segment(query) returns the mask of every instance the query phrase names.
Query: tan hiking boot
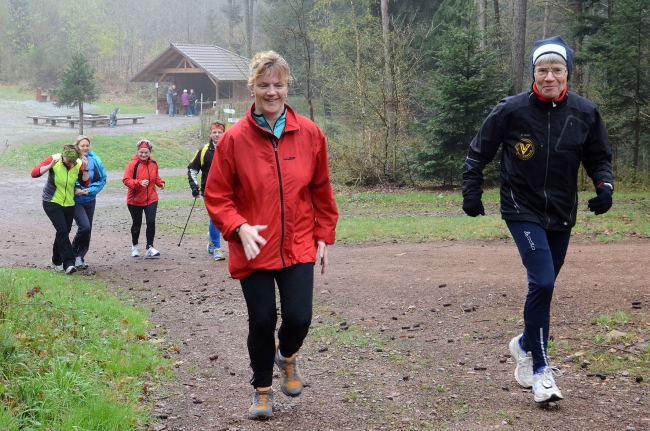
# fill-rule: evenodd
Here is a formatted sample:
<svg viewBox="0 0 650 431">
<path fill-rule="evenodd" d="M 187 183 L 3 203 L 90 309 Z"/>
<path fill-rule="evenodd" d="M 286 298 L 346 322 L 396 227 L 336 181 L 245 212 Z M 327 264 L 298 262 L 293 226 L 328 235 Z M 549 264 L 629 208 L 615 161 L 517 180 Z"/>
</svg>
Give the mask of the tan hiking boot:
<svg viewBox="0 0 650 431">
<path fill-rule="evenodd" d="M 266 388 L 255 388 L 254 398 L 249 409 L 249 418 L 254 419 L 267 419 L 273 417 L 272 407 L 273 409 L 273 390 L 270 386 Z"/>
<path fill-rule="evenodd" d="M 278 352 L 278 345 L 276 345 L 276 350 L 275 361 L 280 371 L 281 379 L 280 386 L 283 393 L 288 396 L 292 397 L 296 397 L 300 395 L 304 387 L 304 381 L 300 374 L 297 362 L 297 355 L 295 354 L 288 358 L 280 359 Z"/>
</svg>

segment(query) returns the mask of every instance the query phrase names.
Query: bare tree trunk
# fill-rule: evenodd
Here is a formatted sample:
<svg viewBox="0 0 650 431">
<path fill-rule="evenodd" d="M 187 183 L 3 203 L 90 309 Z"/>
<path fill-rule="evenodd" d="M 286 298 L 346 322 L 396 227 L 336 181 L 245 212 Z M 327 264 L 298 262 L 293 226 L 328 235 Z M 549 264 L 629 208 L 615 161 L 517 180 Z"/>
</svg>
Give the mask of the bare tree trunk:
<svg viewBox="0 0 650 431">
<path fill-rule="evenodd" d="M 395 92 L 392 67 L 391 42 L 391 36 L 389 26 L 390 23 L 388 13 L 388 0 L 381 0 L 382 29 L 384 50 L 384 64 L 385 82 L 386 100 L 385 105 L 386 137 L 384 156 L 384 174 L 386 174 L 389 151 L 390 145 L 395 145 L 396 135 L 396 120 L 395 97 Z"/>
<path fill-rule="evenodd" d="M 479 9 L 478 24 L 479 30 L 481 33 L 481 42 L 480 46 L 482 52 L 487 48 L 487 38 L 486 34 L 487 30 L 487 16 L 485 12 L 487 8 L 487 0 L 478 0 L 478 11 Z"/>
<path fill-rule="evenodd" d="M 494 9 L 495 33 L 496 45 L 498 50 L 501 50 L 502 46 L 501 33 L 500 12 L 499 7 L 499 0 L 493 0 Z"/>
<path fill-rule="evenodd" d="M 356 49 L 355 72 L 357 87 L 357 95 L 360 107 L 362 127 L 362 142 L 366 143 L 367 137 L 366 113 L 365 104 L 365 100 L 363 94 L 363 82 L 361 76 L 361 44 L 359 30 L 357 20 L 354 0 L 350 0 L 352 17 L 354 27 L 355 43 Z"/>
<path fill-rule="evenodd" d="M 83 135 L 83 103 L 80 102 L 78 105 L 79 109 L 79 135 Z"/>
<path fill-rule="evenodd" d="M 542 39 L 544 39 L 548 38 L 548 26 L 550 18 L 550 2 L 549 0 L 545 0 L 544 9 L 544 15 L 542 29 Z"/>
<path fill-rule="evenodd" d="M 514 0 L 513 17 L 513 29 L 512 52 L 512 85 L 511 94 L 516 94 L 522 91 L 523 86 L 524 52 L 525 45 L 526 25 L 527 0 Z"/>
<path fill-rule="evenodd" d="M 233 40 L 234 36 L 233 21 L 232 16 L 228 16 L 228 36 L 229 50 L 234 51 L 234 47 Z M 229 15 L 232 15 L 232 13 L 234 6 L 234 0 L 228 0 L 228 5 Z"/>
<path fill-rule="evenodd" d="M 254 0 L 245 0 L 245 18 L 246 40 L 246 46 L 248 58 L 252 58 L 253 54 L 252 50 L 253 30 L 253 22 L 254 14 L 253 10 L 254 6 Z"/>
<path fill-rule="evenodd" d="M 583 81 L 583 67 L 575 67 L 575 63 L 571 79 L 573 83 L 573 91 L 577 92 L 578 94 L 582 94 L 582 91 L 585 87 Z M 573 8 L 574 16 L 581 16 L 583 11 L 583 4 L 582 0 L 573 0 Z M 575 51 L 574 55 L 580 52 L 583 41 L 583 36 L 578 36 L 573 42 L 573 47 Z"/>
</svg>

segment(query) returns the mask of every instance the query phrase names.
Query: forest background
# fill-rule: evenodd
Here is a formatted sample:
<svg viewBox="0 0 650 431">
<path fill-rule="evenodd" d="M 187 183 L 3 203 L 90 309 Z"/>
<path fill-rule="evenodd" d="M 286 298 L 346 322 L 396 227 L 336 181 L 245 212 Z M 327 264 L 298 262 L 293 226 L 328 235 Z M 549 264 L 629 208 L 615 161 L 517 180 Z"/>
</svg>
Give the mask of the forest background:
<svg viewBox="0 0 650 431">
<path fill-rule="evenodd" d="M 81 52 L 96 70 L 96 77 L 104 98 L 129 96 L 154 105 L 154 85 L 128 82 L 131 77 L 172 43 L 214 44 L 249 58 L 256 52 L 269 49 L 279 51 L 291 65 L 293 80 L 289 104 L 321 125 L 328 139 L 334 181 L 350 185 L 394 184 L 448 187 L 460 184 L 465 154 L 480 125 L 500 98 L 529 89 L 532 78 L 528 56 L 535 40 L 561 34 L 576 51 L 574 71 L 569 88 L 597 103 L 605 119 L 613 149 L 616 180 L 628 187 L 645 189 L 649 186 L 650 116 L 650 0 L 335 0 L 47 0 L 0 0 L 0 84 L 23 85 L 26 91 L 60 86 L 60 78 L 74 52 Z M 498 163 L 493 163 L 487 173 L 488 184 L 498 181 Z M 589 180 L 581 175 L 581 188 L 592 190 Z"/>
</svg>

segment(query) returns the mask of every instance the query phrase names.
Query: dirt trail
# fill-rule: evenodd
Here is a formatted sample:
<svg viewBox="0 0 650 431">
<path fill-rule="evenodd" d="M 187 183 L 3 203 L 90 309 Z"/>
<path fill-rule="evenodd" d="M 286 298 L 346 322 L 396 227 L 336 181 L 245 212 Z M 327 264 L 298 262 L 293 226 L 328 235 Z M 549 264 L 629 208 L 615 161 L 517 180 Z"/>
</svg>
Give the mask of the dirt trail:
<svg viewBox="0 0 650 431">
<path fill-rule="evenodd" d="M 636 349 L 647 348 L 650 298 L 646 273 L 650 263 L 649 240 L 643 239 L 613 244 L 573 242 L 558 282 L 552 313 L 552 334 L 562 355 L 550 359 L 565 372 L 557 381 L 567 399 L 548 408 L 536 407 L 529 390 L 519 389 L 512 375 L 515 366 L 506 346 L 511 337 L 521 329 L 521 311 L 525 295 L 525 274 L 514 245 L 503 241 L 360 245 L 337 244 L 331 248 L 331 266 L 326 276 L 316 276 L 314 324 L 299 357 L 302 372 L 309 384 L 301 397 L 292 399 L 281 394 L 276 381 L 275 419 L 267 422 L 247 421 L 246 414 L 251 397 L 250 372 L 245 344 L 247 329 L 246 307 L 238 283 L 229 277 L 226 262 L 215 262 L 205 251 L 205 237 L 187 234 L 178 248 L 178 235 L 159 235 L 155 242 L 163 257 L 157 261 L 130 258 L 129 221 L 123 188 L 107 188 L 99 196 L 87 274 L 106 281 L 120 297 L 146 307 L 152 314 L 151 340 L 166 347 L 170 356 L 180 363 L 176 380 L 155 388 L 150 398 L 155 408 L 150 430 L 518 430 L 650 430 L 648 371 L 637 368 L 633 359 Z M 0 251 L 0 265 L 48 267 L 54 232 L 41 207 L 42 179 L 32 180 L 28 173 L 2 169 L 0 176 L 0 221 L 4 227 Z M 629 367 L 626 372 L 598 377 L 566 360 L 567 354 L 593 345 L 592 318 L 618 310 L 631 314 L 646 313 L 646 326 L 625 329 L 637 334 L 631 346 L 616 346 Z M 158 222 L 182 227 L 188 213 L 160 210 Z M 15 133 L 23 139 L 37 139 L 47 127 L 25 125 L 28 130 Z M 208 220 L 204 209 L 197 206 L 191 220 Z M 161 201 L 190 195 L 161 191 Z M 132 133 L 131 125 L 114 129 L 114 133 Z M 632 301 L 642 301 L 642 310 L 631 309 Z"/>
</svg>

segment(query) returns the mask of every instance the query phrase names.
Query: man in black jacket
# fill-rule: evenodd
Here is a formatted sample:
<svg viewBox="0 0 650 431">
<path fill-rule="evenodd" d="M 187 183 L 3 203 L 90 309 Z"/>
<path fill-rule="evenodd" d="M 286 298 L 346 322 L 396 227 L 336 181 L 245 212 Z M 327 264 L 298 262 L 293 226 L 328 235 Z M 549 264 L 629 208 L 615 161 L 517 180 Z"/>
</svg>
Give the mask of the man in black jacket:
<svg viewBox="0 0 650 431">
<path fill-rule="evenodd" d="M 531 64 L 534 81 L 529 91 L 502 100 L 489 115 L 471 144 L 463 173 L 463 210 L 470 216 L 485 215 L 481 199 L 484 168 L 502 147 L 501 162 L 500 212 L 517 246 L 528 276 L 528 292 L 524 309 L 524 331 L 510 341 L 509 349 L 517 364 L 514 374 L 517 381 L 523 387 L 532 387 L 536 403 L 564 399 L 556 385 L 547 355 L 547 345 L 550 322 L 550 308 L 555 281 L 564 262 L 572 228 L 575 224 L 578 204 L 577 181 L 581 162 L 593 182 L 597 196 L 589 200 L 587 207 L 597 215 L 607 212 L 612 205 L 613 183 L 611 169 L 611 148 L 602 118 L 596 105 L 568 90 L 567 85 L 573 71 L 573 51 L 561 37 L 555 36 L 548 39 L 536 41 L 531 56 Z"/>
<path fill-rule="evenodd" d="M 210 132 L 210 142 L 196 152 L 188 167 L 188 179 L 193 197 L 203 196 L 203 193 L 214 155 L 215 149 L 219 139 L 225 130 L 225 124 L 219 121 L 211 123 Z M 225 260 L 225 256 L 220 247 L 220 232 L 210 219 L 209 226 L 207 251 L 214 256 L 214 260 Z M 201 174 L 201 183 L 199 188 L 198 181 L 198 177 L 199 171 Z"/>
</svg>

